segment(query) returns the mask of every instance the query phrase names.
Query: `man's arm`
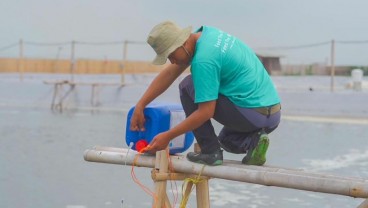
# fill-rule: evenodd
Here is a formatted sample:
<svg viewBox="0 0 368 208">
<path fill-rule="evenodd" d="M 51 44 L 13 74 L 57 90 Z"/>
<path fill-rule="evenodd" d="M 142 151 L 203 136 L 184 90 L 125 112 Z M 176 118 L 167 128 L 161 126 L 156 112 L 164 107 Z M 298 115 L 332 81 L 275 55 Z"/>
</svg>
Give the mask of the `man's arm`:
<svg viewBox="0 0 368 208">
<path fill-rule="evenodd" d="M 146 91 L 135 106 L 135 110 L 131 119 L 130 129 L 136 131 L 140 130 L 144 130 L 144 121 L 145 123 L 143 112 L 144 108 L 151 102 L 160 95 L 168 89 L 168 88 L 177 78 L 188 66 L 181 66 L 173 64 L 170 64 L 159 73 L 151 83 Z"/>
<path fill-rule="evenodd" d="M 195 111 L 188 117 L 176 126 L 167 132 L 171 138 L 172 139 L 176 137 L 189 131 L 191 131 L 199 127 L 204 123 L 214 116 L 214 114 L 216 106 L 216 100 L 212 101 L 210 101 L 201 103 L 198 105 L 198 109 Z"/>
<path fill-rule="evenodd" d="M 176 126 L 169 130 L 165 132 L 159 134 L 155 136 L 155 137 L 149 146 L 146 150 L 147 152 L 154 153 L 157 151 L 165 149 L 168 145 L 170 141 L 180 135 L 193 130 L 199 127 L 204 123 L 214 116 L 216 105 L 216 100 L 211 101 L 200 103 L 198 109 L 195 111 L 188 117 L 183 121 Z"/>
</svg>

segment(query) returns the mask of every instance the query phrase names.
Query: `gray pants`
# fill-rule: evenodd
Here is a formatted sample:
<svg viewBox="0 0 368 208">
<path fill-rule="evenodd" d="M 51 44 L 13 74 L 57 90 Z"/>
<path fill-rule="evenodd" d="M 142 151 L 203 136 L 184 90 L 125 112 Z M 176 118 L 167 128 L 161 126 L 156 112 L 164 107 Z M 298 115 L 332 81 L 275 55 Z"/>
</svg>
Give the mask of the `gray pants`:
<svg viewBox="0 0 368 208">
<path fill-rule="evenodd" d="M 229 152 L 240 154 L 241 153 L 246 153 L 252 141 L 252 135 L 262 129 L 269 133 L 276 129 L 280 121 L 281 113 L 280 111 L 269 116 L 261 114 L 253 109 L 238 107 L 226 97 L 220 94 L 217 100 L 216 107 L 213 119 L 215 120 L 224 126 L 218 136 L 216 135 L 210 119 L 201 126 L 193 131 L 195 137 L 201 149 L 202 153 L 212 153 L 220 149 L 221 145 Z M 198 104 L 194 103 L 194 88 L 191 75 L 188 75 L 179 85 L 181 103 L 187 117 L 194 112 L 198 108 Z"/>
</svg>

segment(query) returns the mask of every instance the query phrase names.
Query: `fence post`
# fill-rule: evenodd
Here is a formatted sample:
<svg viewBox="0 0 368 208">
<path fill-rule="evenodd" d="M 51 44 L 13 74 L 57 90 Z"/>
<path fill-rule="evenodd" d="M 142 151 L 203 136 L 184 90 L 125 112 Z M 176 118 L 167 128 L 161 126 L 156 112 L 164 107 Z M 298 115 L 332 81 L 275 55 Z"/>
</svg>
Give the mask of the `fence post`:
<svg viewBox="0 0 368 208">
<path fill-rule="evenodd" d="M 335 43 L 334 39 L 332 39 L 331 44 L 331 70 L 330 75 L 331 73 L 331 92 L 334 92 L 334 84 L 335 68 Z"/>
<path fill-rule="evenodd" d="M 74 82 L 74 78 L 75 64 L 75 43 L 74 39 L 71 43 L 71 53 L 70 68 L 71 78 L 71 82 Z"/>
<path fill-rule="evenodd" d="M 24 58 L 24 53 L 23 49 L 24 51 L 23 41 L 21 38 L 19 41 L 19 53 L 18 68 L 19 75 L 20 81 L 23 81 L 23 74 L 24 68 L 23 70 L 24 64 L 23 62 Z"/>
</svg>

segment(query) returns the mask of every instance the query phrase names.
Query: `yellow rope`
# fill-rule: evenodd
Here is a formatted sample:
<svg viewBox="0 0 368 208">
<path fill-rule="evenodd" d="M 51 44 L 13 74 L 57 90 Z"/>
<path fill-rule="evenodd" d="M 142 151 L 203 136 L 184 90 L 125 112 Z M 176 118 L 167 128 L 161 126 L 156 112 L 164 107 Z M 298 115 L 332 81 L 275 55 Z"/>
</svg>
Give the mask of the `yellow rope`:
<svg viewBox="0 0 368 208">
<path fill-rule="evenodd" d="M 198 175 L 194 178 L 186 178 L 183 183 L 182 188 L 182 199 L 180 203 L 180 208 L 185 208 L 189 199 L 190 192 L 194 189 L 194 186 L 192 187 L 188 195 L 186 196 L 184 195 L 187 187 L 188 183 L 193 183 L 193 185 L 197 185 L 196 184 L 200 183 L 205 180 L 200 178 L 203 171 L 205 167 L 205 165 L 204 164 L 201 170 Z"/>
</svg>

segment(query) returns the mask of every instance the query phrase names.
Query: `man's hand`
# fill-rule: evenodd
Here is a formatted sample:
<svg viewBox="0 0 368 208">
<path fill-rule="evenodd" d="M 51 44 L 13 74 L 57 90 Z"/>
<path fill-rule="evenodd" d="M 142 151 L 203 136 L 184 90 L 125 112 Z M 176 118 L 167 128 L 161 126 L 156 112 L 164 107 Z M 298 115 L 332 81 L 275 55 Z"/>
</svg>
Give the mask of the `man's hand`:
<svg viewBox="0 0 368 208">
<path fill-rule="evenodd" d="M 149 145 L 145 150 L 144 152 L 147 152 L 152 154 L 158 151 L 166 149 L 169 144 L 169 143 L 171 140 L 168 133 L 166 131 L 155 136 Z"/>
<path fill-rule="evenodd" d="M 130 123 L 130 130 L 135 131 L 145 131 L 145 120 L 144 113 L 142 109 L 136 107 L 131 118 Z"/>
</svg>

